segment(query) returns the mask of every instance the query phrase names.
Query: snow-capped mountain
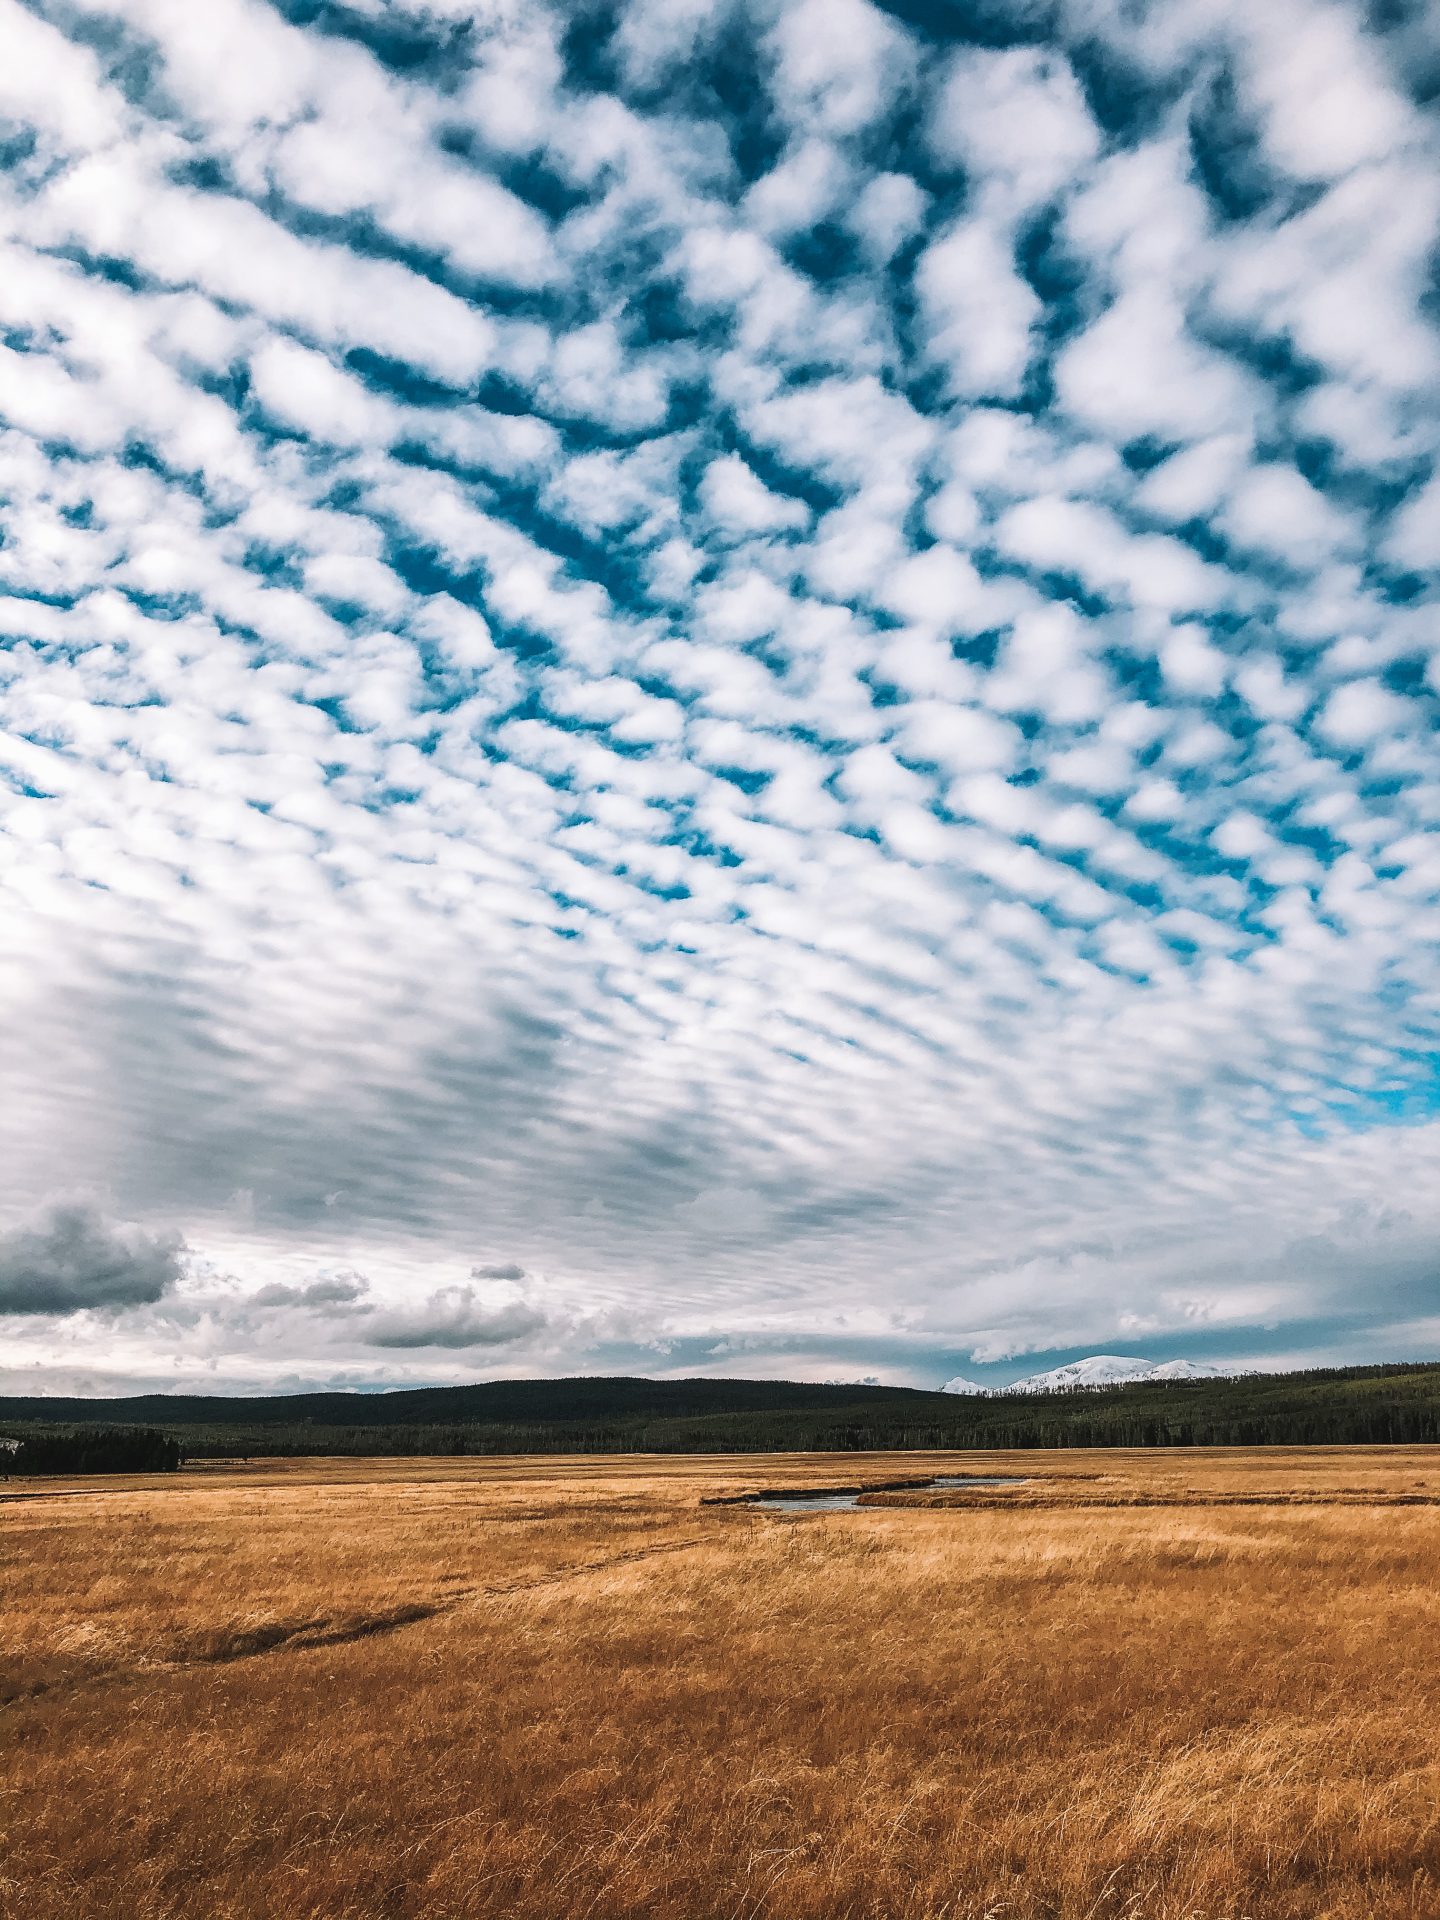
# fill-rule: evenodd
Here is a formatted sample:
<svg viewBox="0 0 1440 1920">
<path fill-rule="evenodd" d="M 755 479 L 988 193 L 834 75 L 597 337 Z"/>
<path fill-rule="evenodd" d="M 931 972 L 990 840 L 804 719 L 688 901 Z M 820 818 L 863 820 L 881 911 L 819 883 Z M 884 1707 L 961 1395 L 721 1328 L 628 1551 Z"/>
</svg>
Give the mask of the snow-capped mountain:
<svg viewBox="0 0 1440 1920">
<path fill-rule="evenodd" d="M 1183 1359 L 1157 1363 L 1132 1357 L 1109 1355 L 1093 1355 L 1019 1380 L 1004 1388 L 985 1388 L 959 1375 L 946 1382 L 941 1391 L 959 1394 L 1007 1393 L 1042 1393 L 1137 1382 L 1174 1382 L 1228 1377 L 1225 1368 Z"/>
<path fill-rule="evenodd" d="M 1009 1392 L 1049 1392 L 1075 1388 L 1118 1384 L 1171 1376 L 1160 1375 L 1156 1363 L 1135 1358 L 1101 1354 L 1089 1357 L 1015 1381 L 1009 1388 Z"/>
</svg>

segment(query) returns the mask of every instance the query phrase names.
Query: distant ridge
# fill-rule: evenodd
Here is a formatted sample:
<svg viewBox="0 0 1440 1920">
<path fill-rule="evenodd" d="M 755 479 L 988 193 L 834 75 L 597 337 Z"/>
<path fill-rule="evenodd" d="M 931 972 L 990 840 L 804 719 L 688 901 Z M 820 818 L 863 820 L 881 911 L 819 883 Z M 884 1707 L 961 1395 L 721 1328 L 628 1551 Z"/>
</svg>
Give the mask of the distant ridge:
<svg viewBox="0 0 1440 1920">
<path fill-rule="evenodd" d="M 912 1403 L 920 1408 L 940 1399 L 938 1392 L 893 1386 L 710 1378 L 659 1380 L 636 1376 L 580 1376 L 551 1379 L 528 1379 L 373 1392 L 342 1390 L 241 1397 L 176 1394 L 152 1394 L 112 1398 L 50 1397 L 0 1398 L 0 1419 L 13 1421 L 118 1422 L 232 1426 L 249 1422 L 383 1427 L 456 1422 L 561 1422 L 643 1417 L 677 1418 Z"/>
<path fill-rule="evenodd" d="M 1194 1376 L 1189 1363 L 1165 1363 L 1140 1378 L 1075 1377 L 1076 1362 L 1049 1385 L 1023 1383 L 995 1392 L 943 1392 L 887 1386 L 742 1380 L 585 1377 L 497 1382 L 377 1393 L 329 1392 L 237 1398 L 185 1395 L 0 1399 L 0 1437 L 22 1438 L 39 1427 L 144 1426 L 177 1437 L 187 1458 L 335 1454 L 736 1453 L 928 1449 L 1440 1443 L 1440 1363 L 1419 1363 L 1264 1374 Z M 1146 1365 L 1100 1354 L 1092 1362 Z"/>
</svg>

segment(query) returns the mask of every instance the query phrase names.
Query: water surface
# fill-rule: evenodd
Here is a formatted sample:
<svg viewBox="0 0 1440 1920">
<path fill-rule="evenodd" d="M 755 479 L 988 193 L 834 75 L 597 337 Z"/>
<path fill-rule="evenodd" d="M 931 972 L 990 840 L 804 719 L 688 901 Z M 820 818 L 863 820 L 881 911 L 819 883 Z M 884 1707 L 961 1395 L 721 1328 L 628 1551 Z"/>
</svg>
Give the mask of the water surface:
<svg viewBox="0 0 1440 1920">
<path fill-rule="evenodd" d="M 780 1491 L 749 1496 L 745 1503 L 771 1511 L 795 1513 L 847 1511 L 857 1509 L 861 1492 L 898 1491 L 922 1491 L 984 1487 L 1010 1486 L 1024 1484 L 1024 1476 L 943 1475 L 902 1487 L 876 1487 L 821 1491 Z"/>
</svg>

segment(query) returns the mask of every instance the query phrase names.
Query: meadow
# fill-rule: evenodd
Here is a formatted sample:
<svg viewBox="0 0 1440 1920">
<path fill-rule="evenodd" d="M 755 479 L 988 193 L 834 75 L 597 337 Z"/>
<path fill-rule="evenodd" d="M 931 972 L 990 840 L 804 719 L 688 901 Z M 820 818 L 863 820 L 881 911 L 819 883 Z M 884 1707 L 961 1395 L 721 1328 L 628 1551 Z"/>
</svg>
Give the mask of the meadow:
<svg viewBox="0 0 1440 1920">
<path fill-rule="evenodd" d="M 629 1920 L 1352 1920 L 1440 1914 L 1440 1457 L 1430 1449 L 1380 1448 L 912 1455 L 291 1460 L 188 1468 L 176 1475 L 0 1485 L 0 1912 L 29 1920 Z M 1024 1486 L 956 1492 L 878 1491 L 855 1511 L 790 1518 L 719 1501 L 761 1487 L 837 1486 L 964 1471 L 1025 1475 Z"/>
</svg>

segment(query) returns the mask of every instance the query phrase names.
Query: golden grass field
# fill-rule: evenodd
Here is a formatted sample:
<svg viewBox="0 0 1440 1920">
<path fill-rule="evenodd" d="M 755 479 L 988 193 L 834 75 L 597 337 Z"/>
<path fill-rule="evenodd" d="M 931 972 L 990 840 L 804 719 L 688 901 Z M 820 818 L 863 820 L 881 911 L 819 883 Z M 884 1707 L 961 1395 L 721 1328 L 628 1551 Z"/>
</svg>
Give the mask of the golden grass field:
<svg viewBox="0 0 1440 1920">
<path fill-rule="evenodd" d="M 142 1480 L 0 1485 L 2 1913 L 30 1920 L 453 1920 L 480 1915 L 530 1920 L 1104 1920 L 1368 1920 L 1440 1915 L 1440 1453 L 1379 1449 L 1237 1452 L 280 1462 Z M 978 1495 L 887 1494 L 854 1512 L 792 1518 L 701 1502 L 755 1487 L 869 1483 L 936 1471 L 1030 1473 L 1027 1488 Z"/>
</svg>

